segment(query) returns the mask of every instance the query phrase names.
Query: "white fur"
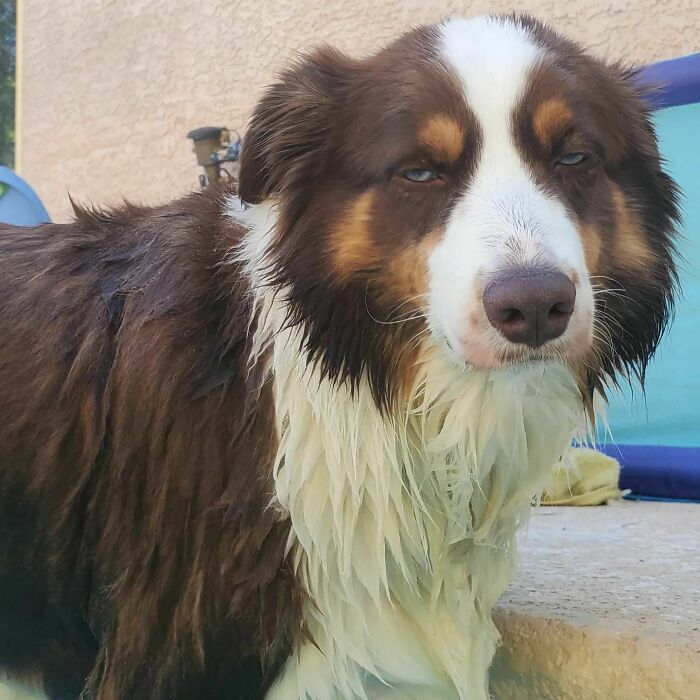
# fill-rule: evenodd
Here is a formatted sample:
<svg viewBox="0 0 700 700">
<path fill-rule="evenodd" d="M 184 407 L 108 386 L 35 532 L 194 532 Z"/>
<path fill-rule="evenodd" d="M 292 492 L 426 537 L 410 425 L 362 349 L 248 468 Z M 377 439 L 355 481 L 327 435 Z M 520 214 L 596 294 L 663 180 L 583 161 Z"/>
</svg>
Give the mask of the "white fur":
<svg viewBox="0 0 700 700">
<path fill-rule="evenodd" d="M 585 429 L 581 398 L 570 371 L 564 365 L 536 363 L 479 372 L 452 361 L 442 344 L 445 338 L 463 360 L 507 342 L 486 324 L 479 331 L 483 348 L 468 344 L 468 319 L 476 310 L 483 315 L 479 288 L 504 265 L 547 263 L 579 277 L 577 310 L 561 343 L 572 342 L 590 322 L 592 303 L 580 239 L 562 204 L 538 189 L 515 147 L 510 120 L 533 66 L 544 59 L 543 52 L 521 27 L 501 19 L 454 20 L 442 26 L 444 60 L 455 69 L 483 132 L 483 149 L 473 182 L 455 208 L 443 239 L 431 256 L 430 321 L 432 336 L 420 352 L 414 389 L 399 413 L 388 418 L 377 409 L 365 380 L 355 393 L 320 378 L 301 351 L 299 330 L 285 327 L 284 290 L 271 290 L 265 281 L 266 256 L 275 235 L 276 208 L 271 202 L 242 211 L 232 202 L 230 213 L 249 228 L 237 256 L 246 262 L 261 320 L 255 338 L 255 355 L 271 347 L 279 447 L 274 467 L 275 505 L 291 521 L 290 552 L 299 580 L 309 594 L 303 617 L 315 643 L 303 641 L 268 694 L 266 700 L 351 700 L 355 699 L 484 700 L 488 697 L 488 668 L 499 637 L 490 617 L 491 608 L 513 575 L 515 529 L 527 518 L 530 502 L 550 478 L 552 466 L 566 451 L 573 435 Z"/>
<path fill-rule="evenodd" d="M 1 700 L 9 693 L 12 698 L 16 697 L 14 691 L 16 691 L 18 697 L 36 700 L 49 700 L 43 688 L 43 680 L 40 672 L 33 676 L 31 673 L 17 675 L 7 674 L 4 672 L 0 672 L 0 700 Z"/>
<path fill-rule="evenodd" d="M 544 49 L 518 24 L 502 18 L 481 17 L 469 20 L 451 20 L 442 25 L 442 57 L 461 80 L 467 103 L 478 121 L 482 136 L 482 147 L 476 171 L 467 191 L 454 207 L 443 238 L 430 259 L 430 297 L 429 320 L 434 335 L 445 339 L 460 360 L 489 367 L 498 352 L 513 346 L 488 323 L 481 299 L 482 291 L 491 279 L 506 267 L 548 265 L 578 278 L 576 306 L 568 327 L 562 337 L 551 343 L 553 348 L 569 352 L 589 344 L 592 332 L 593 296 L 586 267 L 581 237 L 562 202 L 542 191 L 535 182 L 514 141 L 513 118 L 533 68 L 547 59 Z"/>
<path fill-rule="evenodd" d="M 255 339 L 258 349 L 270 345 L 280 445 L 275 464 L 276 505 L 291 521 L 290 552 L 299 580 L 310 596 L 303 615 L 316 645 L 305 641 L 290 659 L 266 700 L 440 699 L 483 700 L 488 697 L 487 670 L 499 638 L 489 612 L 514 572 L 514 531 L 527 517 L 530 501 L 548 479 L 552 466 L 567 449 L 572 435 L 584 427 L 580 396 L 568 369 L 558 365 L 534 364 L 486 372 L 458 369 L 440 347 L 429 344 L 419 358 L 416 384 L 402 412 L 390 419 L 380 414 L 364 381 L 354 395 L 321 379 L 304 358 L 297 329 L 284 328 L 283 294 L 276 295 L 261 282 L 261 262 L 274 233 L 274 208 L 256 207 L 235 216 L 250 227 L 239 255 L 247 262 L 263 321 Z"/>
</svg>

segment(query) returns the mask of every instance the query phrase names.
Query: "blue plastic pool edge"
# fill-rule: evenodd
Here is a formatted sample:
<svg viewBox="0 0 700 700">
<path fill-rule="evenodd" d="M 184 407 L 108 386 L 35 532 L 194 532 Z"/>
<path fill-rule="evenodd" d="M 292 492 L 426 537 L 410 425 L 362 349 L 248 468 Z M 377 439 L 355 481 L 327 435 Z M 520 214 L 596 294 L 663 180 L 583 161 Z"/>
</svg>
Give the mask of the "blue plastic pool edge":
<svg viewBox="0 0 700 700">
<path fill-rule="evenodd" d="M 597 447 L 600 451 L 618 460 L 621 464 L 620 489 L 630 490 L 633 498 L 642 498 L 658 500 L 680 500 L 700 502 L 700 447 L 677 447 L 638 445 L 608 445 Z"/>
<path fill-rule="evenodd" d="M 700 52 L 678 58 L 647 65 L 639 70 L 638 79 L 643 86 L 650 89 L 648 97 L 652 105 L 658 109 L 696 103 L 700 102 Z"/>
</svg>

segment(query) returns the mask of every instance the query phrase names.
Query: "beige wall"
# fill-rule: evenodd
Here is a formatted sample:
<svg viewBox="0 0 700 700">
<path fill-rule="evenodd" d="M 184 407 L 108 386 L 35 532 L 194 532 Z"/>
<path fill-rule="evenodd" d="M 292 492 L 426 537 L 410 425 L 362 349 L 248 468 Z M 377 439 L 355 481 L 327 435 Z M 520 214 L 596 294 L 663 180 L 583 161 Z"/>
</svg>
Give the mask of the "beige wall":
<svg viewBox="0 0 700 700">
<path fill-rule="evenodd" d="M 171 198 L 195 186 L 198 170 L 185 135 L 190 128 L 211 124 L 242 128 L 259 91 L 294 51 L 324 40 L 357 55 L 365 54 L 403 28 L 451 14 L 471 15 L 493 10 L 516 9 L 539 15 L 603 56 L 634 61 L 648 61 L 689 53 L 699 49 L 700 3 L 696 0 L 512 0 L 508 4 L 482 0 L 135 0 L 23 0 L 20 172 L 35 186 L 55 220 L 65 219 L 68 209 L 67 196 L 106 204 L 124 197 L 148 203 Z"/>
</svg>

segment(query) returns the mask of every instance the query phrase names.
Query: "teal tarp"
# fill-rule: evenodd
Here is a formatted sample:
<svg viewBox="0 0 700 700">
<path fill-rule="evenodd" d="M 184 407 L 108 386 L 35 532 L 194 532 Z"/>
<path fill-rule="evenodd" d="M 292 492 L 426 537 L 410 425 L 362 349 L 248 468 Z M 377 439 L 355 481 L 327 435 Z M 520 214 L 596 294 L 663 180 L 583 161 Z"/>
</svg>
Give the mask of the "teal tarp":
<svg viewBox="0 0 700 700">
<path fill-rule="evenodd" d="M 684 259 L 681 265 L 681 286 L 683 294 L 677 305 L 676 317 L 648 371 L 646 386 L 646 400 L 637 386 L 612 399 L 609 414 L 614 442 L 621 444 L 700 447 L 700 103 L 660 109 L 655 115 L 662 153 L 666 159 L 669 172 L 677 180 L 683 191 L 683 236 L 679 248 Z"/>
</svg>

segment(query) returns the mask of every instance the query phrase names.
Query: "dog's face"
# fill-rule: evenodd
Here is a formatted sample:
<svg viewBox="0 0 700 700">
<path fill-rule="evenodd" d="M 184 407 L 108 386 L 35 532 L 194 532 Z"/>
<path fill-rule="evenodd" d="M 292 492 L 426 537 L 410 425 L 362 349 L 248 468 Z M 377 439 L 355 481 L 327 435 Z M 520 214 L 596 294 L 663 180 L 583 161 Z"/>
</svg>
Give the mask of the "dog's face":
<svg viewBox="0 0 700 700">
<path fill-rule="evenodd" d="M 292 68 L 260 101 L 245 139 L 240 176 L 240 196 L 248 204 L 274 199 L 278 208 L 278 231 L 267 256 L 274 281 L 287 291 L 291 322 L 303 324 L 309 352 L 331 377 L 355 381 L 366 372 L 379 399 L 384 401 L 409 377 L 418 344 L 428 342 L 441 347 L 457 364 L 483 369 L 536 360 L 566 361 L 583 378 L 586 392 L 619 369 L 642 368 L 655 348 L 666 321 L 675 279 L 672 236 L 676 209 L 675 185 L 661 170 L 655 135 L 630 75 L 596 61 L 531 19 L 484 18 L 452 21 L 409 33 L 370 59 L 354 61 L 326 49 Z"/>
</svg>

